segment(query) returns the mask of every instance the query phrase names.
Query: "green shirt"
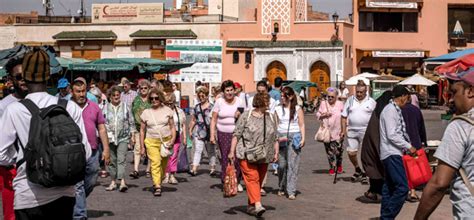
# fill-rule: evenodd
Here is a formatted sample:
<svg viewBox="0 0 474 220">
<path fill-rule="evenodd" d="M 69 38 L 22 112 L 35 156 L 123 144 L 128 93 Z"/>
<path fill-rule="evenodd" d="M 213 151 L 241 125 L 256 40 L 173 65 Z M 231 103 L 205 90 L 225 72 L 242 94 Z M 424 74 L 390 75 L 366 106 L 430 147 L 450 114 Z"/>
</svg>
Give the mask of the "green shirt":
<svg viewBox="0 0 474 220">
<path fill-rule="evenodd" d="M 144 110 L 147 109 L 151 108 L 151 104 L 147 101 L 144 102 L 142 98 L 140 96 L 136 96 L 133 101 L 132 104 L 132 111 L 134 119 L 136 125 L 136 129 L 139 133 L 141 124 L 141 119 L 140 117 Z"/>
</svg>

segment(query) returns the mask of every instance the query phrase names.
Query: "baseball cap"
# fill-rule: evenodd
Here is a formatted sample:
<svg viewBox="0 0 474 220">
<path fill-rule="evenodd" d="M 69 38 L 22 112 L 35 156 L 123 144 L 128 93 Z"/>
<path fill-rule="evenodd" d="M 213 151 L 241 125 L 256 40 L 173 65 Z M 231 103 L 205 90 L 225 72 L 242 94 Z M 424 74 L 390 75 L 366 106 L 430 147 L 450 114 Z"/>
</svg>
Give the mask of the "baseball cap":
<svg viewBox="0 0 474 220">
<path fill-rule="evenodd" d="M 69 86 L 69 82 L 66 78 L 62 78 L 58 81 L 58 85 L 57 87 L 58 89 L 62 89 L 67 87 Z"/>
<path fill-rule="evenodd" d="M 234 82 L 234 87 L 237 88 L 242 88 L 241 84 L 237 82 Z"/>
</svg>

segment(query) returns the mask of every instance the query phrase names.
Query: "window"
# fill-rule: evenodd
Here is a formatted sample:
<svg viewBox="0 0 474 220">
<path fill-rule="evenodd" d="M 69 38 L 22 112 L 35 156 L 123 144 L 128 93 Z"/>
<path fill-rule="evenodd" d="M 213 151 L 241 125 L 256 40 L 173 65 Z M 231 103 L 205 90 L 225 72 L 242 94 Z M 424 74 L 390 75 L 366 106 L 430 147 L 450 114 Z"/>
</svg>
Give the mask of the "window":
<svg viewBox="0 0 474 220">
<path fill-rule="evenodd" d="M 448 33 L 450 37 L 455 35 L 453 33 L 457 20 L 460 24 L 464 32 L 464 33 L 463 37 L 467 38 L 467 41 L 472 42 L 474 42 L 474 4 L 472 5 L 450 5 L 448 9 Z"/>
<path fill-rule="evenodd" d="M 236 51 L 234 51 L 233 54 L 233 64 L 238 64 L 239 62 L 239 53 Z"/>
<path fill-rule="evenodd" d="M 370 12 L 360 12 L 359 25 L 359 31 L 364 32 L 418 32 L 418 13 L 414 12 L 406 13 Z"/>
<path fill-rule="evenodd" d="M 279 25 L 276 21 L 274 24 L 274 33 L 279 33 Z"/>
<path fill-rule="evenodd" d="M 247 64 L 251 64 L 252 62 L 252 56 L 250 51 L 246 51 L 248 52 L 245 52 L 245 63 Z"/>
<path fill-rule="evenodd" d="M 348 56 L 347 51 L 348 53 L 347 49 L 347 45 L 345 45 L 344 56 L 346 59 Z"/>
<path fill-rule="evenodd" d="M 351 45 L 349 45 L 349 49 L 348 54 L 349 52 L 349 58 L 353 59 L 352 58 L 352 50 Z"/>
</svg>

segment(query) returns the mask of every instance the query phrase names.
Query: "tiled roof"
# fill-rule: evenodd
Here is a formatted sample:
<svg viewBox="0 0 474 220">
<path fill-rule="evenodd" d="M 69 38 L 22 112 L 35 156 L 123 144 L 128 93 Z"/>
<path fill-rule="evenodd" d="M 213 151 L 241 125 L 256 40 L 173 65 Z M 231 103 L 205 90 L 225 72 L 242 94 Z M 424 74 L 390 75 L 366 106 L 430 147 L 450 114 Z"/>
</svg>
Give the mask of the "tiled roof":
<svg viewBox="0 0 474 220">
<path fill-rule="evenodd" d="M 83 39 L 108 39 L 113 40 L 117 39 L 117 35 L 112 31 L 63 31 L 53 36 L 53 39 L 59 40 L 76 39 L 78 40 Z"/>
<path fill-rule="evenodd" d="M 343 45 L 342 41 L 335 41 L 334 43 L 330 41 L 296 41 L 298 40 L 290 41 L 278 41 L 272 42 L 274 41 L 227 41 L 227 47 L 232 48 L 299 48 L 322 47 L 340 47 Z"/>
<path fill-rule="evenodd" d="M 129 37 L 136 38 L 197 38 L 197 35 L 191 30 L 139 30 L 129 35 L 131 36 Z"/>
</svg>

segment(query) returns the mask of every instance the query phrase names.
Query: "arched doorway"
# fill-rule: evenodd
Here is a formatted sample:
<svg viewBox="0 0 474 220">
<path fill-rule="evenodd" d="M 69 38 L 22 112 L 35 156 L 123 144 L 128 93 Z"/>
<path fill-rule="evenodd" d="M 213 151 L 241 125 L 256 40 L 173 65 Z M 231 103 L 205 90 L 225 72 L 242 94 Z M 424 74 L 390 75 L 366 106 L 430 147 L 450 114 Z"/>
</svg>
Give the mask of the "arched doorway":
<svg viewBox="0 0 474 220">
<path fill-rule="evenodd" d="M 288 79 L 287 78 L 287 73 L 286 68 L 283 63 L 282 63 L 278 61 L 273 61 L 268 65 L 266 71 L 268 80 L 272 86 L 274 83 L 274 79 L 279 76 L 280 77 L 284 80 Z"/>
<path fill-rule="evenodd" d="M 316 83 L 318 87 L 319 88 L 310 88 L 309 98 L 310 100 L 314 99 L 315 96 L 319 96 L 321 92 L 324 92 L 329 86 L 330 88 L 330 71 L 329 66 L 325 63 L 321 61 L 314 62 L 310 69 L 310 81 Z"/>
</svg>

